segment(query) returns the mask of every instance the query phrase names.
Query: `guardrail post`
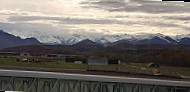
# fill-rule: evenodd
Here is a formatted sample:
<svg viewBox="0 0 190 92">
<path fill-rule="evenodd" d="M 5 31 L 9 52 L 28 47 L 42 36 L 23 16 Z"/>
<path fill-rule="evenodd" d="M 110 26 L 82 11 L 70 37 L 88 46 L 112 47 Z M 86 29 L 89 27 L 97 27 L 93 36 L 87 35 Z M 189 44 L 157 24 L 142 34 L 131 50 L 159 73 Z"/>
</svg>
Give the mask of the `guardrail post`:
<svg viewBox="0 0 190 92">
<path fill-rule="evenodd" d="M 142 91 L 141 84 L 139 84 L 138 87 L 138 92 L 141 92 Z"/>
<path fill-rule="evenodd" d="M 64 91 L 65 83 L 63 83 L 61 87 L 61 82 L 60 84 L 60 92 L 64 92 L 63 89 Z M 63 79 L 63 81 L 64 81 L 64 80 Z"/>
<path fill-rule="evenodd" d="M 133 92 L 136 92 L 139 88 L 138 89 L 139 84 L 137 84 L 133 90 Z"/>
<path fill-rule="evenodd" d="M 117 92 L 121 92 L 121 90 L 120 83 L 117 83 L 115 90 L 112 92 L 116 92 L 117 90 Z M 118 90 L 119 90 L 120 91 L 118 91 Z"/>
<path fill-rule="evenodd" d="M 0 89 L 2 89 L 2 80 L 0 80 Z"/>
<path fill-rule="evenodd" d="M 74 92 L 75 92 L 75 91 L 80 83 L 80 80 L 78 80 L 77 84 L 73 87 L 75 88 L 71 88 L 71 91 Z"/>
<path fill-rule="evenodd" d="M 102 92 L 103 89 L 102 82 L 100 82 L 100 92 Z"/>
<path fill-rule="evenodd" d="M 14 78 L 13 76 L 12 76 L 8 83 L 6 88 L 4 89 L 6 90 L 10 89 L 11 91 L 10 86 L 12 86 L 12 84 L 11 84 Z"/>
<path fill-rule="evenodd" d="M 96 92 L 99 86 L 100 86 L 100 82 L 99 81 L 93 91 L 94 92 Z"/>
<path fill-rule="evenodd" d="M 190 87 L 188 91 L 189 92 L 190 92 Z"/>
<path fill-rule="evenodd" d="M 22 80 L 22 82 L 21 86 L 20 86 L 18 91 L 22 91 L 21 90 L 24 84 L 24 80 Z"/>
<path fill-rule="evenodd" d="M 56 86 L 59 80 L 58 78 L 53 85 L 53 86 L 50 90 L 50 92 L 53 92 L 53 90 Z"/>
<path fill-rule="evenodd" d="M 154 92 L 155 92 L 157 87 L 158 86 L 154 86 L 153 90 L 151 91 Z"/>
<path fill-rule="evenodd" d="M 30 92 L 31 89 L 35 83 L 37 79 L 35 77 L 34 79 L 30 85 L 27 92 Z"/>
<path fill-rule="evenodd" d="M 13 77 L 12 86 L 13 90 L 11 91 L 15 91 L 15 77 Z"/>
<path fill-rule="evenodd" d="M 171 91 L 169 92 L 176 92 L 176 90 L 177 92 L 176 87 L 172 87 Z"/>
</svg>

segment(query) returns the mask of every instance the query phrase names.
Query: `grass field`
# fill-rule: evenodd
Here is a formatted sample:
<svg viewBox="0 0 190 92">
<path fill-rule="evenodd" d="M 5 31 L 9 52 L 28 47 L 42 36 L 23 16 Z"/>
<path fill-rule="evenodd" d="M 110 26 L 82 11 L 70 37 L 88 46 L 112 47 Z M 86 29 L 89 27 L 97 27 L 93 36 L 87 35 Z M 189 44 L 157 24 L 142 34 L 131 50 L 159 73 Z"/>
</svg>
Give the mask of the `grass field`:
<svg viewBox="0 0 190 92">
<path fill-rule="evenodd" d="M 83 70 L 87 69 L 87 65 L 85 64 L 81 64 L 67 63 L 63 60 L 53 60 L 56 62 L 45 62 L 35 63 L 21 62 L 17 62 L 15 58 L 0 58 L 0 65 L 18 66 L 29 67 L 33 67 L 48 68 L 53 68 L 68 69 L 79 69 Z M 190 68 L 176 67 L 160 66 L 160 68 L 157 68 L 158 70 L 172 72 L 177 72 L 183 75 L 190 76 Z M 143 67 L 144 68 L 148 68 L 147 65 L 149 64 L 143 63 L 131 63 L 127 65 L 106 65 L 103 67 L 118 67 L 132 69 L 136 69 L 140 68 L 139 69 Z M 152 69 L 151 67 L 150 69 Z"/>
<path fill-rule="evenodd" d="M 50 68 L 54 68 L 69 69 L 86 69 L 87 65 L 83 64 L 66 63 L 64 60 L 57 60 L 54 62 L 45 62 L 35 63 L 21 62 L 16 62 L 16 59 L 14 58 L 0 58 L 0 65 L 4 65 L 17 66 L 31 67 L 35 67 Z"/>
<path fill-rule="evenodd" d="M 85 64 L 81 64 L 67 63 L 63 60 L 52 60 L 56 62 L 45 62 L 35 63 L 21 62 L 17 62 L 15 58 L 0 58 L 0 65 L 4 65 L 15 66 L 32 67 L 36 67 L 47 68 L 53 68 L 68 69 L 83 69 L 83 70 L 87 69 L 87 65 Z M 131 69 L 135 69 L 138 67 L 132 67 L 129 65 L 102 65 L 105 67 L 118 67 Z"/>
</svg>

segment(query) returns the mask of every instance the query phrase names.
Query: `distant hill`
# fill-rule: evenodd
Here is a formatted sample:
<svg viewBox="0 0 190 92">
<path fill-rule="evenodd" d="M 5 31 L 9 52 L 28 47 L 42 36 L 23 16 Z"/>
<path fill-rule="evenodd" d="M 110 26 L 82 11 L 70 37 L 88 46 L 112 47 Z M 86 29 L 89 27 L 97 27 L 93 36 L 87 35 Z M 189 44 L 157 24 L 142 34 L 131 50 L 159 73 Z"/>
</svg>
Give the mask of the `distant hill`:
<svg viewBox="0 0 190 92">
<path fill-rule="evenodd" d="M 81 44 L 69 45 L 33 45 L 19 46 L 2 49 L 0 51 L 7 52 L 26 52 L 30 53 L 45 54 L 51 53 L 58 54 L 70 54 L 84 52 L 94 52 L 98 54 L 99 53 L 105 52 L 116 53 L 120 53 L 118 54 L 125 53 L 131 53 L 131 50 L 134 53 L 133 51 L 139 51 L 136 53 L 143 52 L 147 52 L 147 53 L 152 50 L 160 50 L 164 49 L 177 50 L 182 50 L 188 52 L 190 52 L 190 45 L 174 44 L 134 44 L 122 43 L 109 45 L 107 46 L 97 45 L 93 43 L 93 44 L 90 42 L 92 44 L 88 45 L 88 43 L 90 41 L 85 41 L 84 44 L 82 40 Z"/>
<path fill-rule="evenodd" d="M 146 39 L 137 41 L 137 44 L 169 44 L 169 42 L 167 42 L 167 41 L 162 39 L 158 37 L 154 37 L 151 39 Z"/>
<path fill-rule="evenodd" d="M 36 38 L 32 38 L 22 39 L 19 37 L 17 37 L 13 35 L 7 33 L 1 30 L 0 31 L 0 49 L 5 48 L 17 46 L 26 45 L 41 45 L 41 44 Z"/>
<path fill-rule="evenodd" d="M 88 39 L 85 40 L 81 41 L 75 44 L 74 45 L 74 46 L 78 46 L 91 45 L 97 45 L 99 44 Z"/>
<path fill-rule="evenodd" d="M 179 44 L 190 44 L 190 38 L 186 37 L 181 39 L 180 40 Z"/>
</svg>

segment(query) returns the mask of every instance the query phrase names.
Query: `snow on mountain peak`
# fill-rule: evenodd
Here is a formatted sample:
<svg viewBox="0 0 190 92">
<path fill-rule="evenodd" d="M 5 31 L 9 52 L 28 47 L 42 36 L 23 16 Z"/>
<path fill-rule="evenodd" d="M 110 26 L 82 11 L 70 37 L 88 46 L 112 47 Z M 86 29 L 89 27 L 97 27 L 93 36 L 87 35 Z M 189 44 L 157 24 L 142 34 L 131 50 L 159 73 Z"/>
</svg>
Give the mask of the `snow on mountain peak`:
<svg viewBox="0 0 190 92">
<path fill-rule="evenodd" d="M 45 32 L 27 31 L 17 32 L 19 31 L 6 31 L 9 33 L 14 35 L 19 36 L 22 38 L 28 38 L 33 37 L 37 39 L 41 42 L 47 44 L 59 44 L 72 45 L 84 40 L 88 39 L 94 42 L 101 44 L 112 43 L 121 40 L 138 41 L 148 39 L 154 39 L 152 38 L 157 37 L 169 43 L 172 43 L 172 41 L 180 41 L 180 39 L 187 37 L 189 37 L 190 39 L 190 34 L 186 35 L 177 35 L 174 37 L 165 36 L 165 35 L 158 33 L 155 34 L 151 33 L 147 33 L 129 34 L 125 34 L 111 35 L 107 35 L 95 36 L 97 35 L 92 36 L 76 34 L 70 34 L 72 35 L 64 34 L 56 34 Z"/>
</svg>

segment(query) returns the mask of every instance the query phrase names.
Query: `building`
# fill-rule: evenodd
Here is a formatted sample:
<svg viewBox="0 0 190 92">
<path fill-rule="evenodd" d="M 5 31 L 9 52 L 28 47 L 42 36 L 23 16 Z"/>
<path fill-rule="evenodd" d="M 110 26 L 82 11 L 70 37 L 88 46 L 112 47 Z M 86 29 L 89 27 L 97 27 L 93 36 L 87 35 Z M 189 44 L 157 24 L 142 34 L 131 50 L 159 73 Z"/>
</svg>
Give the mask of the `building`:
<svg viewBox="0 0 190 92">
<path fill-rule="evenodd" d="M 59 55 L 57 54 L 48 54 L 44 56 L 54 58 L 56 57 L 59 57 Z"/>
<path fill-rule="evenodd" d="M 90 65 L 108 65 L 108 59 L 104 57 L 98 57 L 92 56 L 87 59 L 87 64 Z"/>
<path fill-rule="evenodd" d="M 20 53 L 20 56 L 30 56 L 30 53 Z"/>
<path fill-rule="evenodd" d="M 83 64 L 83 61 L 74 61 L 75 64 Z"/>
<path fill-rule="evenodd" d="M 148 67 L 152 67 L 159 68 L 159 65 L 155 63 L 150 63 L 146 66 Z"/>
<path fill-rule="evenodd" d="M 108 62 L 108 64 L 121 64 L 121 61 L 119 60 L 113 59 L 109 59 Z"/>
<path fill-rule="evenodd" d="M 17 52 L 0 52 L 0 55 L 3 56 L 19 56 L 21 54 Z"/>
<path fill-rule="evenodd" d="M 74 58 L 67 57 L 66 59 L 65 57 L 65 62 L 70 63 L 74 63 L 75 59 L 74 61 Z"/>
</svg>

